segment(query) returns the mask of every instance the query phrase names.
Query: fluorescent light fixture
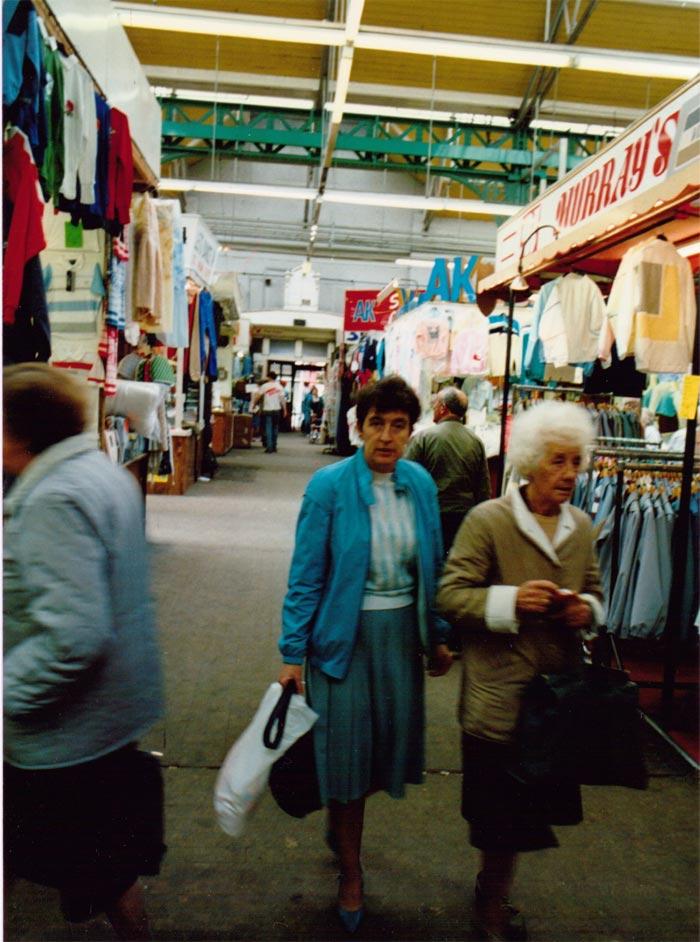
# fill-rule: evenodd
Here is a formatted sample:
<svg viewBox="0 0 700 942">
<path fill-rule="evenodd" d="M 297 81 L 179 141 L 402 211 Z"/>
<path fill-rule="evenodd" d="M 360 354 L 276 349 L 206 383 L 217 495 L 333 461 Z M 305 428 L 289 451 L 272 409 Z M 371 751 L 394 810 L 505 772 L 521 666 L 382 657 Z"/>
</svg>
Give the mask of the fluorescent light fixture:
<svg viewBox="0 0 700 942">
<path fill-rule="evenodd" d="M 694 77 L 700 70 L 699 62 L 688 57 L 655 55 L 651 56 L 643 53 L 626 52 L 621 54 L 600 50 L 576 50 L 572 58 L 572 67 L 585 71 L 604 72 L 645 77 L 655 77 L 685 81 Z"/>
<path fill-rule="evenodd" d="M 173 178 L 162 178 L 159 183 L 158 190 L 172 192 L 192 192 L 215 193 L 227 195 L 299 200 L 314 200 L 318 194 L 314 188 L 249 183 L 206 180 L 193 180 Z"/>
<path fill-rule="evenodd" d="M 345 30 L 342 25 L 313 20 L 267 17 L 209 11 L 117 1 L 112 6 L 124 27 L 251 39 L 256 40 L 289 42 L 308 45 L 342 46 L 345 41 Z"/>
<path fill-rule="evenodd" d="M 435 259 L 409 258 L 397 258 L 394 263 L 399 267 L 432 269 L 434 266 Z M 447 264 L 448 269 L 454 268 L 454 261 L 448 261 Z"/>
<path fill-rule="evenodd" d="M 682 256 L 687 258 L 691 256 L 700 254 L 700 240 L 695 240 L 693 242 L 678 246 L 676 246 L 678 253 Z"/>
<path fill-rule="evenodd" d="M 436 211 L 472 213 L 508 217 L 519 211 L 523 207 L 516 205 L 483 202 L 475 199 L 456 199 L 437 197 L 425 197 L 417 195 L 335 190 L 326 190 L 319 199 L 325 203 L 332 203 L 423 211 Z"/>
<path fill-rule="evenodd" d="M 406 108 L 376 104 L 369 104 L 346 102 L 344 110 L 346 114 L 359 115 L 400 120 L 409 120 L 436 121 L 457 124 L 482 124 L 496 127 L 511 128 L 511 122 L 508 117 L 473 113 L 464 113 L 414 108 Z M 326 110 L 332 110 L 333 105 L 329 102 L 325 106 Z"/>
<path fill-rule="evenodd" d="M 152 86 L 151 90 L 156 97 L 212 103 L 229 104 L 253 107 L 274 108 L 310 111 L 316 103 L 313 99 L 301 99 L 288 97 L 219 92 L 196 89 L 187 89 L 159 86 Z"/>
<path fill-rule="evenodd" d="M 538 65 L 563 68 L 568 66 L 571 58 L 570 51 L 542 43 L 524 43 L 489 39 L 485 37 L 463 36 L 452 34 L 423 32 L 408 30 L 375 29 L 360 32 L 355 43 L 357 48 L 388 52 L 460 59 L 529 65 Z"/>
</svg>

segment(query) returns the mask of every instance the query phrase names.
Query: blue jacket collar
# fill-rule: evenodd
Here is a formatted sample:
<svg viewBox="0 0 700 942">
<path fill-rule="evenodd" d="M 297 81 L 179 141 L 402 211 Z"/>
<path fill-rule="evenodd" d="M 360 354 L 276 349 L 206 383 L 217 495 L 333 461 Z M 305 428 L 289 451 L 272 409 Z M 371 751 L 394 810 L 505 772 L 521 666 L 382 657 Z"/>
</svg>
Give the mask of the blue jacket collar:
<svg viewBox="0 0 700 942">
<path fill-rule="evenodd" d="M 354 463 L 360 494 L 364 503 L 369 506 L 376 502 L 372 486 L 373 482 L 372 472 L 365 459 L 363 446 L 362 446 L 350 460 Z M 392 478 L 397 490 L 407 490 L 409 486 L 408 477 L 405 470 L 405 464 L 404 460 L 399 460 L 394 471 Z"/>
<path fill-rule="evenodd" d="M 97 450 L 95 444 L 94 435 L 86 433 L 70 437 L 51 446 L 37 455 L 17 478 L 11 487 L 4 502 L 4 516 L 10 516 L 21 506 L 31 492 L 54 467 L 68 459 L 84 453 Z"/>
</svg>

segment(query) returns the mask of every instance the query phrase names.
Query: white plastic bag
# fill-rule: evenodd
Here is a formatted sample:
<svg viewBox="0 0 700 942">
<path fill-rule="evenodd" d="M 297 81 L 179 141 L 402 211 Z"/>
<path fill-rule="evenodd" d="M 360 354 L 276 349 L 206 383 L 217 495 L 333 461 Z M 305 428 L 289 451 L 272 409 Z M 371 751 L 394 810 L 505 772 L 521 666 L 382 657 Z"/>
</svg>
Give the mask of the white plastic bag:
<svg viewBox="0 0 700 942">
<path fill-rule="evenodd" d="M 307 704 L 303 696 L 296 694 L 292 695 L 286 717 L 282 738 L 277 749 L 267 748 L 263 742 L 263 734 L 271 714 L 282 693 L 283 687 L 275 681 L 267 690 L 252 721 L 229 751 L 222 765 L 215 785 L 214 804 L 219 824 L 223 831 L 231 836 L 240 836 L 244 831 L 247 817 L 253 810 L 266 788 L 272 764 L 279 759 L 294 742 L 314 725 L 318 716 Z"/>
</svg>

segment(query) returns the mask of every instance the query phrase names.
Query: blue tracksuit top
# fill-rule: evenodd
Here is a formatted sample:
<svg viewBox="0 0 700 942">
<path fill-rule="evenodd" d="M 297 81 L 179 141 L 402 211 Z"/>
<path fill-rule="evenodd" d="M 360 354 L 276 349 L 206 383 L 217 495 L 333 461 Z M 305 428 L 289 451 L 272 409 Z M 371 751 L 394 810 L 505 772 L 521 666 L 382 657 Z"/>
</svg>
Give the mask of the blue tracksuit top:
<svg viewBox="0 0 700 942">
<path fill-rule="evenodd" d="M 279 647 L 285 663 L 301 664 L 307 655 L 312 664 L 331 677 L 342 679 L 347 672 L 353 653 L 369 564 L 371 543 L 369 506 L 374 502 L 371 471 L 361 449 L 350 458 L 316 471 L 307 486 L 297 524 L 296 539 L 282 615 L 282 630 Z M 445 641 L 450 627 L 433 610 L 433 601 L 442 565 L 443 554 L 436 486 L 427 471 L 416 463 L 399 459 L 394 474 L 395 485 L 409 493 L 414 504 L 418 553 L 418 616 L 422 646 L 427 653 L 433 645 Z"/>
</svg>

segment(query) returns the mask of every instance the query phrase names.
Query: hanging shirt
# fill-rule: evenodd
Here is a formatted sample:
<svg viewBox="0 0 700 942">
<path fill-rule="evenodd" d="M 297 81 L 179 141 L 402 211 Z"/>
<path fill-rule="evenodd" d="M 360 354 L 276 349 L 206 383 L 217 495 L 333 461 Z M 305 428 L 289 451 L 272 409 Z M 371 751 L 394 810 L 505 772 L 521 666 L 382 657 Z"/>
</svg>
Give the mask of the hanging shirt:
<svg viewBox="0 0 700 942">
<path fill-rule="evenodd" d="M 489 319 L 477 312 L 467 325 L 463 326 L 453 339 L 450 372 L 455 376 L 483 375 L 489 372 Z"/>
<path fill-rule="evenodd" d="M 691 362 L 697 313 L 692 271 L 689 261 L 681 256 L 673 245 L 664 240 L 653 238 L 629 250 L 622 259 L 608 301 L 606 319 L 601 329 L 599 352 L 601 359 L 609 359 L 613 340 L 617 343 L 618 354 L 622 358 L 634 354 L 637 369 L 644 372 L 665 372 L 686 373 Z"/>
<path fill-rule="evenodd" d="M 184 259 L 184 246 L 182 238 L 182 225 L 180 203 L 176 200 L 159 200 L 159 205 L 169 204 L 172 214 L 172 283 L 173 299 L 172 328 L 161 337 L 167 347 L 174 348 L 185 348 L 189 346 L 189 332 L 188 305 Z"/>
<path fill-rule="evenodd" d="M 47 143 L 41 170 L 41 181 L 45 198 L 57 205 L 64 174 L 64 107 L 63 68 L 61 62 L 61 55 L 50 39 L 43 47 L 44 63 L 47 79 L 45 98 L 45 108 L 47 127 Z"/>
<path fill-rule="evenodd" d="M 46 244 L 42 225 L 43 205 L 37 172 L 26 135 L 14 128 L 3 147 L 3 205 L 5 247 L 3 255 L 3 323 L 13 323 L 22 290 L 25 266 L 28 260 L 38 255 Z"/>
<path fill-rule="evenodd" d="M 92 79 L 74 55 L 60 59 L 63 68 L 64 130 L 64 176 L 60 191 L 67 200 L 74 200 L 79 196 L 80 202 L 89 205 L 95 201 L 95 172 L 97 153 L 97 119 Z"/>
<path fill-rule="evenodd" d="M 569 364 L 579 364 L 593 362 L 598 354 L 598 340 L 605 315 L 605 303 L 598 285 L 588 276 L 572 272 L 557 280 L 557 289 L 561 306 L 561 314 L 565 330 Z"/>
<path fill-rule="evenodd" d="M 95 92 L 94 96 L 97 127 L 97 150 L 94 174 L 94 200 L 91 205 L 86 204 L 81 195 L 80 199 L 69 200 L 59 195 L 58 209 L 69 214 L 74 225 L 81 223 L 85 230 L 104 228 L 107 203 L 107 178 L 110 138 L 110 116 L 111 110 L 103 97 Z"/>
<path fill-rule="evenodd" d="M 419 323 L 415 333 L 415 350 L 421 357 L 432 358 L 441 358 L 447 355 L 449 340 L 449 327 L 446 322 L 435 319 L 425 319 Z"/>
<path fill-rule="evenodd" d="M 167 334 L 173 328 L 174 296 L 173 267 L 174 245 L 174 235 L 173 231 L 174 219 L 171 200 L 165 201 L 155 200 L 162 269 L 162 301 L 160 321 L 160 330 Z"/>
<path fill-rule="evenodd" d="M 112 108 L 110 118 L 110 142 L 108 164 L 108 196 L 106 216 L 109 223 L 108 230 L 116 235 L 122 227 L 129 223 L 134 174 L 131 138 L 128 117 L 117 108 Z"/>
</svg>

